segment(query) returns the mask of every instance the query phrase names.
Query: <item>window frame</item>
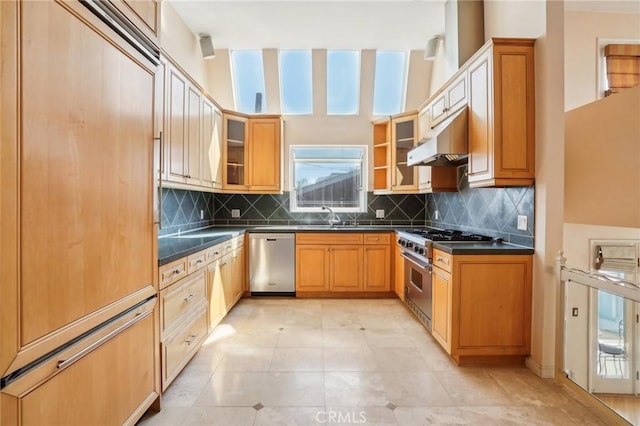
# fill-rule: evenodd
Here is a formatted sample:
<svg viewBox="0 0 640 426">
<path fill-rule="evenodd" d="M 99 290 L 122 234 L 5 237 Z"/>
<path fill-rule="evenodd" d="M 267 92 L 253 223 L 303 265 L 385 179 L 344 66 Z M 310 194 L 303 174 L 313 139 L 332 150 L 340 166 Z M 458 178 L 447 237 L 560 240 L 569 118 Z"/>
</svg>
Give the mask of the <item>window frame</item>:
<svg viewBox="0 0 640 426">
<path fill-rule="evenodd" d="M 343 148 L 358 149 L 362 151 L 362 156 L 360 160 L 361 170 L 360 169 L 359 202 L 359 207 L 330 207 L 336 213 L 366 213 L 368 208 L 367 196 L 368 172 L 368 145 L 326 145 L 310 144 L 308 145 L 289 145 L 289 189 L 290 193 L 289 200 L 289 208 L 291 213 L 323 213 L 327 212 L 320 207 L 298 207 L 296 198 L 297 190 L 295 183 L 295 169 L 296 161 L 294 151 L 297 148 L 316 148 L 320 149 Z M 338 162 L 352 162 L 346 159 Z"/>
<path fill-rule="evenodd" d="M 596 86 L 596 100 L 604 99 L 606 90 L 609 90 L 606 65 L 606 58 L 604 52 L 605 45 L 614 44 L 640 44 L 640 39 L 624 38 L 597 38 L 597 47 Z"/>
<path fill-rule="evenodd" d="M 314 83 L 313 60 L 313 49 L 305 49 L 299 48 L 297 49 L 278 49 L 278 80 L 280 96 L 280 110 L 282 115 L 295 116 L 314 116 Z M 309 75 L 310 87 L 310 112 L 285 112 L 284 93 L 283 77 L 282 56 L 281 57 L 282 52 L 296 52 L 308 52 L 310 60 L 310 71 Z"/>
<path fill-rule="evenodd" d="M 354 49 L 328 49 L 326 52 L 326 80 L 325 89 L 326 105 L 326 112 L 327 116 L 356 116 L 360 114 L 360 104 L 362 69 L 362 51 Z M 346 113 L 330 112 L 329 109 L 329 52 L 352 52 L 356 53 L 356 81 L 357 85 L 356 90 L 356 100 L 355 111 Z"/>
</svg>

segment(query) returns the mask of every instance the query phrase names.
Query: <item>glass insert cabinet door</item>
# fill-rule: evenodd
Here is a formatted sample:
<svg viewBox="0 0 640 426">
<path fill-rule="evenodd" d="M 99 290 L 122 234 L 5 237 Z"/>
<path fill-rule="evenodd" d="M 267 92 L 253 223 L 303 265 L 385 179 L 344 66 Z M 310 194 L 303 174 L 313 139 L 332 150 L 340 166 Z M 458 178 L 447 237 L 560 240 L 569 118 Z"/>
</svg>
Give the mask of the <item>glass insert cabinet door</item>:
<svg viewBox="0 0 640 426">
<path fill-rule="evenodd" d="M 226 137 L 225 141 L 226 157 L 226 179 L 225 183 L 228 185 L 245 185 L 246 181 L 246 160 L 245 156 L 246 138 L 246 130 L 247 122 L 245 119 L 226 117 Z"/>
<path fill-rule="evenodd" d="M 416 141 L 415 135 L 416 117 L 412 116 L 404 119 L 399 119 L 393 122 L 393 137 L 395 144 L 395 166 L 394 187 L 400 189 L 404 187 L 414 187 L 416 184 L 416 168 L 407 165 L 408 152 L 415 147 Z"/>
</svg>

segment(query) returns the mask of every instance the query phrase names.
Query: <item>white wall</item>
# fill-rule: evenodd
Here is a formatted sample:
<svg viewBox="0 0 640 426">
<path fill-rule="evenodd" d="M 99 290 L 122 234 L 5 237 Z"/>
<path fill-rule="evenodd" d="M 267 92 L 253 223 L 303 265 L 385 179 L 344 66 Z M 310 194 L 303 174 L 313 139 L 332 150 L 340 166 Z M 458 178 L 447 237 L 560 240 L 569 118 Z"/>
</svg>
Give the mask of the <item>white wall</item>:
<svg viewBox="0 0 640 426">
<path fill-rule="evenodd" d="M 597 88 L 597 38 L 612 39 L 629 39 L 640 40 L 640 14 L 627 14 L 566 10 L 565 15 L 565 69 L 566 75 L 571 77 L 565 80 L 565 110 L 569 110 L 594 101 L 598 99 Z"/>
<path fill-rule="evenodd" d="M 562 248 L 563 180 L 564 98 L 563 48 L 564 44 L 564 5 L 562 1 L 499 1 L 489 0 L 484 2 L 485 26 L 485 38 L 496 37 L 521 37 L 536 38 L 535 50 L 536 90 L 536 189 L 535 212 L 536 217 L 532 327 L 532 353 L 526 365 L 542 377 L 553 377 L 555 373 L 555 345 L 557 285 L 553 273 L 556 253 Z"/>
</svg>

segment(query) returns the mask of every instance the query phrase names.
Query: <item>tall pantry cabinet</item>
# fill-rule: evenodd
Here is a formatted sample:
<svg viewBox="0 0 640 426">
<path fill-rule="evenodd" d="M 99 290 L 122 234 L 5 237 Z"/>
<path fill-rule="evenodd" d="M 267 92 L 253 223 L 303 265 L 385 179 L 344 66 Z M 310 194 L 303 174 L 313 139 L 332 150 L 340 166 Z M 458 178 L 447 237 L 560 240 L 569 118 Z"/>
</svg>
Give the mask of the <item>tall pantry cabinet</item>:
<svg viewBox="0 0 640 426">
<path fill-rule="evenodd" d="M 154 56 L 135 48 L 82 3 L 74 1 L 4 1 L 0 3 L 2 75 L 0 82 L 1 109 L 0 211 L 0 425 L 83 424 L 134 424 L 159 396 L 159 351 L 157 323 L 157 232 L 154 220 L 154 139 L 158 137 L 154 114 L 157 80 Z M 127 2 L 101 2 L 107 11 L 131 26 L 126 14 L 137 15 Z M 154 8 L 158 3 L 147 1 Z"/>
</svg>

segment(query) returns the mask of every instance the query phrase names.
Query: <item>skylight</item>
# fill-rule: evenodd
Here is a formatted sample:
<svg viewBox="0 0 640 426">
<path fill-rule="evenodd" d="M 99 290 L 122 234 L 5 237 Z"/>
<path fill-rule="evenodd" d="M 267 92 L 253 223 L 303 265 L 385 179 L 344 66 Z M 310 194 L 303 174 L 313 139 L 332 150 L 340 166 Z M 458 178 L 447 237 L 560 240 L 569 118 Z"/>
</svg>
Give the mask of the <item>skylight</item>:
<svg viewBox="0 0 640 426">
<path fill-rule="evenodd" d="M 359 87 L 360 75 L 360 56 L 358 51 L 347 51 L 329 50 L 327 53 L 327 114 L 357 114 L 358 110 Z"/>
<path fill-rule="evenodd" d="M 390 115 L 398 113 L 402 111 L 405 97 L 407 72 L 407 53 L 403 51 L 376 51 L 376 64 L 375 75 L 373 115 Z"/>
<path fill-rule="evenodd" d="M 231 52 L 231 63 L 235 101 L 235 109 L 240 112 L 251 114 L 265 112 L 266 108 L 265 85 L 262 50 L 239 50 Z"/>
<path fill-rule="evenodd" d="M 280 61 L 281 110 L 283 114 L 313 114 L 312 80 L 312 58 L 310 50 L 282 50 L 279 53 Z"/>
</svg>

